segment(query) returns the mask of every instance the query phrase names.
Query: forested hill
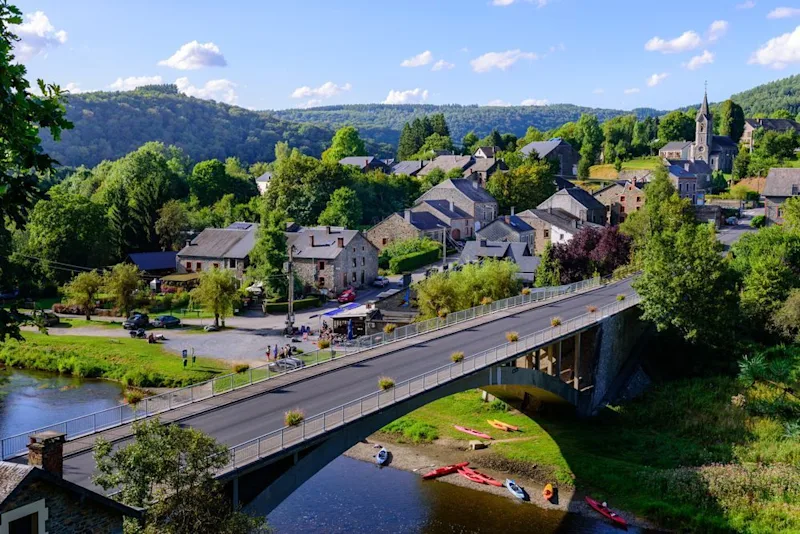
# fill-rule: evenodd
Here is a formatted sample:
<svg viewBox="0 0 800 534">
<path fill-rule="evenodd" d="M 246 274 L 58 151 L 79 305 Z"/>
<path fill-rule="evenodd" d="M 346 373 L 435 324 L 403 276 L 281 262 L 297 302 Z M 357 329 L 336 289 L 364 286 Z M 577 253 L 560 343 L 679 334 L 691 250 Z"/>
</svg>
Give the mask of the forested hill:
<svg viewBox="0 0 800 534">
<path fill-rule="evenodd" d="M 800 115 L 800 75 L 796 75 L 765 84 L 732 96 L 731 98 L 743 108 L 746 117 L 751 117 L 755 115 L 768 115 L 779 110 L 787 110 L 793 115 Z"/>
<path fill-rule="evenodd" d="M 334 132 L 324 127 L 283 121 L 266 112 L 257 112 L 234 106 L 190 97 L 178 93 L 174 85 L 144 87 L 128 92 L 99 92 L 68 95 L 67 116 L 75 125 L 73 130 L 63 132 L 61 142 L 55 143 L 47 135 L 43 142 L 44 149 L 63 165 L 72 166 L 84 165 L 93 166 L 105 159 L 113 160 L 135 150 L 148 141 L 160 141 L 180 147 L 195 161 L 236 156 L 248 163 L 273 160 L 275 142 L 284 141 L 310 155 L 318 156 L 329 144 Z"/>
<path fill-rule="evenodd" d="M 595 114 L 601 122 L 616 116 L 633 113 L 640 118 L 662 115 L 666 112 L 650 109 L 638 109 L 630 111 L 590 108 L 567 104 L 558 104 L 543 106 L 512 106 L 508 107 L 416 104 L 407 105 L 365 104 L 282 110 L 273 112 L 278 118 L 301 123 L 307 122 L 324 125 L 334 129 L 344 125 L 352 125 L 358 128 L 362 136 L 379 142 L 396 144 L 404 124 L 418 117 L 435 113 L 443 113 L 450 129 L 452 139 L 458 143 L 467 132 L 474 131 L 480 138 L 488 135 L 492 129 L 522 137 L 530 125 L 544 131 L 555 129 L 567 122 L 578 120 L 583 113 Z"/>
</svg>

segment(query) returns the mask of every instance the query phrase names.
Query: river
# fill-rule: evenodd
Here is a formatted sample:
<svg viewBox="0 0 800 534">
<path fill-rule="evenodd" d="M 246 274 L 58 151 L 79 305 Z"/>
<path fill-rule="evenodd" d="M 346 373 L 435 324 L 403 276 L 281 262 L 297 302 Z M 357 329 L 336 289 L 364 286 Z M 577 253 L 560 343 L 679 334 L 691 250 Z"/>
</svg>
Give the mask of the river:
<svg viewBox="0 0 800 534">
<path fill-rule="evenodd" d="M 615 533 L 620 531 L 600 519 L 546 510 L 510 499 L 442 482 L 424 482 L 419 475 L 389 467 L 383 468 L 346 457 L 339 457 L 303 485 L 269 515 L 268 520 L 278 533 L 416 533 L 437 534 L 472 533 L 476 534 L 501 532 L 508 533 Z M 0 370 L 0 436 L 6 436 L 55 423 L 79 415 L 117 405 L 121 399 L 122 386 L 113 382 L 72 378 L 47 373 L 13 370 L 9 372 Z M 259 499 L 246 508 L 251 513 L 259 514 Z M 627 532 L 640 533 L 647 531 L 631 528 Z"/>
</svg>

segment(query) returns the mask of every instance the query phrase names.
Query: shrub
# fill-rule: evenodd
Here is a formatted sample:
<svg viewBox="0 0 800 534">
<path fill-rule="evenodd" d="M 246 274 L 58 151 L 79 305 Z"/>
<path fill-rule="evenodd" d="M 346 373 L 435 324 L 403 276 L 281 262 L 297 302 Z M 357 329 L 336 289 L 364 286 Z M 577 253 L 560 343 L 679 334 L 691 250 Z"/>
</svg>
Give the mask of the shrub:
<svg viewBox="0 0 800 534">
<path fill-rule="evenodd" d="M 294 300 L 293 310 L 297 311 L 309 308 L 320 306 L 322 302 L 319 297 L 315 295 L 315 296 L 308 297 L 301 299 Z M 285 313 L 288 308 L 288 302 L 277 302 L 271 303 L 267 302 L 262 306 L 264 313 Z"/>
<path fill-rule="evenodd" d="M 436 427 L 424 422 L 418 421 L 410 417 L 402 417 L 394 421 L 382 429 L 383 432 L 399 435 L 402 439 L 400 441 L 406 440 L 415 443 L 428 443 L 438 438 L 438 432 Z"/>
<path fill-rule="evenodd" d="M 554 327 L 560 326 L 562 323 L 562 319 L 559 317 L 555 317 L 551 318 L 551 326 Z"/>
<path fill-rule="evenodd" d="M 481 305 L 488 305 L 492 304 L 493 301 L 494 300 L 489 297 L 483 297 L 480 302 Z"/>
<path fill-rule="evenodd" d="M 589 314 L 590 313 L 596 313 L 598 309 L 596 306 L 592 305 L 588 305 L 586 308 Z"/>
<path fill-rule="evenodd" d="M 250 368 L 248 364 L 234 364 L 233 369 L 234 373 L 242 373 L 249 370 L 249 368 Z"/>
<path fill-rule="evenodd" d="M 506 339 L 510 342 L 516 342 L 519 340 L 519 336 L 518 332 L 510 331 L 505 334 Z"/>
<path fill-rule="evenodd" d="M 394 274 L 399 274 L 405 272 L 412 271 L 418 268 L 429 264 L 439 259 L 440 255 L 440 251 L 438 248 L 422 252 L 417 252 L 399 256 L 393 257 L 389 260 L 389 269 Z"/>
<path fill-rule="evenodd" d="M 458 352 L 453 352 L 451 355 L 451 359 L 455 364 L 464 360 L 464 352 L 460 351 L 456 351 Z"/>
<path fill-rule="evenodd" d="M 624 294 L 619 294 L 616 296 L 616 300 L 619 301 L 624 301 L 626 297 Z"/>
<path fill-rule="evenodd" d="M 761 228 L 765 226 L 766 224 L 766 217 L 763 215 L 758 215 L 754 217 L 753 218 L 750 223 L 751 227 L 757 228 Z"/>
<path fill-rule="evenodd" d="M 124 393 L 124 397 L 127 403 L 134 406 L 136 405 L 144 399 L 145 395 L 141 390 L 135 389 L 126 389 Z"/>
<path fill-rule="evenodd" d="M 323 350 L 329 348 L 331 344 L 330 340 L 324 339 L 322 339 L 318 341 L 317 345 L 320 350 Z"/>
<path fill-rule="evenodd" d="M 438 312 L 438 317 L 442 319 L 447 319 L 445 318 L 449 315 L 450 311 L 448 308 L 440 308 Z"/>
<path fill-rule="evenodd" d="M 393 323 L 387 323 L 383 328 L 384 333 L 389 334 L 390 334 L 396 330 L 397 326 L 397 325 Z"/>
<path fill-rule="evenodd" d="M 284 420 L 286 426 L 296 426 L 300 424 L 304 421 L 305 417 L 304 412 L 299 409 L 294 409 L 286 412 Z"/>
<path fill-rule="evenodd" d="M 522 295 L 528 295 L 531 293 L 531 289 L 527 287 L 526 287 L 521 290 Z"/>
<path fill-rule="evenodd" d="M 387 377 L 380 377 L 378 381 L 379 388 L 382 390 L 388 390 L 394 387 L 395 383 L 394 379 Z"/>
<path fill-rule="evenodd" d="M 499 411 L 504 412 L 509 410 L 509 405 L 503 401 L 499 399 L 495 398 L 489 405 L 489 409 L 492 411 Z"/>
</svg>

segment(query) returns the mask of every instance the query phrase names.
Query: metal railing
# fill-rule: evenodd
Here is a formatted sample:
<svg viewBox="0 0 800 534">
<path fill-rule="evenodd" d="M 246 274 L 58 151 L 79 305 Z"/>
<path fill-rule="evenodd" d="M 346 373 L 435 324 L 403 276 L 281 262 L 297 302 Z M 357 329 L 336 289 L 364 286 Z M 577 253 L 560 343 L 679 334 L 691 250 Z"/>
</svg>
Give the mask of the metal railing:
<svg viewBox="0 0 800 534">
<path fill-rule="evenodd" d="M 517 342 L 506 343 L 471 356 L 459 362 L 446 365 L 405 381 L 397 383 L 392 389 L 375 392 L 304 420 L 298 425 L 279 429 L 230 448 L 228 463 L 216 472 L 221 474 L 275 453 L 336 428 L 354 420 L 400 401 L 406 400 L 427 390 L 490 366 L 498 362 L 527 353 L 565 335 L 570 334 L 610 316 L 637 305 L 640 301 L 639 294 L 633 294 L 606 306 L 593 313 L 588 313 L 569 320 L 557 326 L 544 329 L 520 338 Z"/>
<path fill-rule="evenodd" d="M 0 461 L 25 453 L 29 435 L 49 430 L 65 433 L 67 441 L 120 426 L 244 387 L 303 369 L 281 370 L 271 370 L 270 366 L 276 367 L 273 362 L 252 368 L 240 373 L 232 373 L 169 392 L 145 398 L 134 407 L 128 404 L 124 404 L 29 431 L 0 439 Z M 359 337 L 333 347 L 302 354 L 298 356 L 307 367 L 318 365 L 344 356 L 361 352 L 428 333 L 480 317 L 508 309 L 550 299 L 600 286 L 606 281 L 598 277 L 567 285 L 532 289 L 529 294 L 523 294 L 449 314 L 446 318 L 435 318 L 397 328 L 391 333 L 378 333 Z"/>
</svg>

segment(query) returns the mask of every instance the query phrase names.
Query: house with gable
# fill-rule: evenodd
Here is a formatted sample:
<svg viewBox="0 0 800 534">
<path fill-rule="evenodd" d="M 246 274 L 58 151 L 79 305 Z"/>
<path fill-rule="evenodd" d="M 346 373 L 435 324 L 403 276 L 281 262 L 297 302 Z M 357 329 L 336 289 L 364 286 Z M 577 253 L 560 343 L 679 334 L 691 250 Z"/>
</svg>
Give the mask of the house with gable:
<svg viewBox="0 0 800 534">
<path fill-rule="evenodd" d="M 176 255 L 176 271 L 181 274 L 190 273 L 198 273 L 207 268 L 231 269 L 239 280 L 243 279 L 245 271 L 250 264 L 249 255 L 254 246 L 259 225 L 255 223 L 243 222 L 236 222 L 225 228 L 207 228 L 190 241 Z"/>
<path fill-rule="evenodd" d="M 559 138 L 554 138 L 547 141 L 542 141 L 532 142 L 524 146 L 520 151 L 524 156 L 529 156 L 532 152 L 536 153 L 538 158 L 556 162 L 558 163 L 558 172 L 555 177 L 566 179 L 575 178 L 577 174 L 577 167 L 579 159 L 579 153 L 567 142 Z"/>
<path fill-rule="evenodd" d="M 451 200 L 425 200 L 417 204 L 411 208 L 411 212 L 427 212 L 434 216 L 440 221 L 446 224 L 449 231 L 449 235 L 452 239 L 457 241 L 473 237 L 474 233 L 474 221 L 473 216 L 460 208 Z"/>
<path fill-rule="evenodd" d="M 582 188 L 575 187 L 560 190 L 536 207 L 540 210 L 560 209 L 570 214 L 574 217 L 581 221 L 602 225 L 606 224 L 606 207 L 598 200 Z"/>
<path fill-rule="evenodd" d="M 428 238 L 438 242 L 442 242 L 444 235 L 450 232 L 450 226 L 432 213 L 424 210 L 415 211 L 409 208 L 403 212 L 391 214 L 366 232 L 366 237 L 380 252 L 393 243 L 416 238 Z"/>
<path fill-rule="evenodd" d="M 607 208 L 607 224 L 614 226 L 623 222 L 629 214 L 640 210 L 644 206 L 645 200 L 645 194 L 642 183 L 617 181 L 595 192 L 593 196 Z"/>
<path fill-rule="evenodd" d="M 534 255 L 527 243 L 517 242 L 511 242 L 489 241 L 485 239 L 467 242 L 461 254 L 458 262 L 462 265 L 481 261 L 485 259 L 496 259 L 514 262 L 520 268 L 516 276 L 526 283 L 532 283 L 541 258 Z"/>
<path fill-rule="evenodd" d="M 762 195 L 765 199 L 765 215 L 768 225 L 778 224 L 782 224 L 784 220 L 783 205 L 786 200 L 790 198 L 800 196 L 800 168 L 774 168 L 769 171 L 766 179 L 766 183 Z"/>
<path fill-rule="evenodd" d="M 493 146 L 485 146 L 481 147 L 478 147 L 472 156 L 477 159 L 494 159 L 499 151 L 499 147 Z"/>
<path fill-rule="evenodd" d="M 496 200 L 484 189 L 480 187 L 477 182 L 467 179 L 448 179 L 438 184 L 423 194 L 415 201 L 415 205 L 428 200 L 439 200 L 452 201 L 454 205 L 472 217 L 475 232 L 484 225 L 494 220 L 498 214 L 498 205 Z"/>
<path fill-rule="evenodd" d="M 754 147 L 754 136 L 755 132 L 762 128 L 765 131 L 773 131 L 781 133 L 793 131 L 800 135 L 800 122 L 790 119 L 779 119 L 756 118 L 752 119 L 745 119 L 745 123 L 740 143 L 746 144 L 751 152 Z"/>
<path fill-rule="evenodd" d="M 365 173 L 370 171 L 379 170 L 388 173 L 390 172 L 390 167 L 382 160 L 374 156 L 354 156 L 350 157 L 346 157 L 340 160 L 338 164 L 345 166 L 355 166 Z"/>
<path fill-rule="evenodd" d="M 512 209 L 512 214 L 501 216 L 486 225 L 477 232 L 477 239 L 484 239 L 490 241 L 527 243 L 533 250 L 535 243 L 535 229 L 524 220 L 518 216 L 514 214 Z"/>
<path fill-rule="evenodd" d="M 438 169 L 445 173 L 445 174 L 455 169 L 459 170 L 460 172 L 465 173 L 475 163 L 475 159 L 471 156 L 451 155 L 440 155 L 431 161 L 416 174 L 419 176 L 424 177 L 434 170 Z"/>
<path fill-rule="evenodd" d="M 555 208 L 546 209 L 529 209 L 518 214 L 519 218 L 534 229 L 534 254 L 542 255 L 547 243 L 560 244 L 569 242 L 583 227 L 588 226 L 598 227 L 599 225 L 583 221 L 563 209 Z"/>
</svg>

